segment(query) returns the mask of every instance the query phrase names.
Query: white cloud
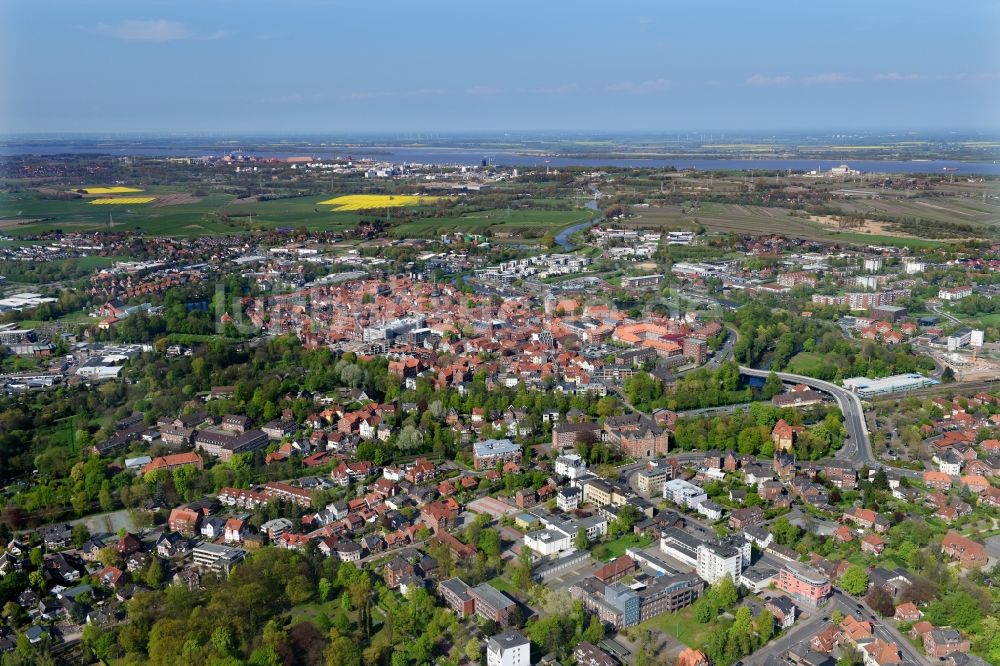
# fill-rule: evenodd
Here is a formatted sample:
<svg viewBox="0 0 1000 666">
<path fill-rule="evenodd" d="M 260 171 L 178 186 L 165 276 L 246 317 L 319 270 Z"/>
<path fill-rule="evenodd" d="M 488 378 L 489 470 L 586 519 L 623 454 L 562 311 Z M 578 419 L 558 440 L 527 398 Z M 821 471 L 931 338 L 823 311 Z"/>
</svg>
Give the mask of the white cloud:
<svg viewBox="0 0 1000 666">
<path fill-rule="evenodd" d="M 993 81 L 1000 80 L 1000 72 L 987 72 L 965 73 L 964 72 L 957 75 L 956 79 L 963 81 Z"/>
<path fill-rule="evenodd" d="M 773 86 L 799 84 L 808 85 L 826 85 L 847 83 L 857 80 L 841 73 L 822 73 L 814 75 L 802 76 L 797 78 L 787 75 L 780 75 L 770 76 L 757 73 L 744 80 L 746 85 L 757 86 Z"/>
<path fill-rule="evenodd" d="M 758 73 L 753 75 L 746 79 L 745 83 L 748 85 L 758 86 L 779 85 L 786 85 L 792 83 L 793 81 L 792 77 L 783 75 L 779 76 L 766 76 Z"/>
<path fill-rule="evenodd" d="M 661 78 L 649 80 L 636 83 L 634 82 L 624 82 L 608 85 L 607 90 L 611 92 L 626 92 L 638 94 L 642 94 L 658 92 L 665 90 L 671 85 L 671 81 Z"/>
<path fill-rule="evenodd" d="M 175 21 L 164 19 L 154 20 L 123 20 L 113 24 L 101 23 L 91 28 L 84 28 L 86 31 L 120 40 L 159 43 L 194 39 L 205 40 L 215 40 L 225 38 L 228 33 L 223 30 L 217 30 L 213 32 L 199 35 L 191 32 L 185 24 Z"/>
<path fill-rule="evenodd" d="M 839 73 L 822 73 L 817 75 L 802 77 L 800 81 L 805 84 L 812 85 L 842 84 L 854 81 L 854 79 L 843 74 Z"/>
<path fill-rule="evenodd" d="M 898 72 L 889 72 L 887 73 L 880 73 L 875 75 L 875 80 L 880 81 L 914 81 L 923 80 L 925 77 L 916 73 L 902 74 Z"/>
<path fill-rule="evenodd" d="M 481 96 L 490 96 L 499 94 L 502 91 L 498 88 L 484 85 L 476 85 L 468 88 L 464 91 L 466 95 Z"/>
<path fill-rule="evenodd" d="M 393 98 L 420 97 L 439 96 L 448 94 L 448 90 L 429 88 L 422 88 L 421 89 L 394 91 L 367 91 L 363 90 L 350 92 L 344 98 L 351 101 L 365 101 L 378 98 Z"/>
<path fill-rule="evenodd" d="M 579 87 L 576 83 L 567 83 L 554 86 L 543 86 L 527 91 L 529 92 L 558 95 L 570 94 L 577 91 Z"/>
</svg>

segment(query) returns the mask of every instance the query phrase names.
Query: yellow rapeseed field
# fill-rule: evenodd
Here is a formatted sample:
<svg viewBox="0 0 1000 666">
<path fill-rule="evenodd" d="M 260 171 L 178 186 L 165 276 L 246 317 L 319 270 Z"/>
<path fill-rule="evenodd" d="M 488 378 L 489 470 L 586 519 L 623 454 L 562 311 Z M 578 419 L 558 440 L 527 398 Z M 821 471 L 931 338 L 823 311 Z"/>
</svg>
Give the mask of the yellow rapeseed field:
<svg viewBox="0 0 1000 666">
<path fill-rule="evenodd" d="M 358 195 L 345 195 L 322 201 L 317 205 L 331 205 L 335 206 L 332 210 L 337 212 L 419 205 L 432 204 L 447 197 L 406 195 L 380 195 L 360 194 Z"/>
<path fill-rule="evenodd" d="M 116 198 L 105 198 L 95 199 L 90 202 L 91 204 L 100 205 L 117 205 L 140 204 L 144 204 L 149 203 L 155 200 L 155 197 L 120 197 Z"/>
<path fill-rule="evenodd" d="M 142 192 L 142 189 L 120 186 L 114 186 L 112 187 L 96 187 L 84 188 L 84 192 L 88 194 L 121 194 Z"/>
</svg>

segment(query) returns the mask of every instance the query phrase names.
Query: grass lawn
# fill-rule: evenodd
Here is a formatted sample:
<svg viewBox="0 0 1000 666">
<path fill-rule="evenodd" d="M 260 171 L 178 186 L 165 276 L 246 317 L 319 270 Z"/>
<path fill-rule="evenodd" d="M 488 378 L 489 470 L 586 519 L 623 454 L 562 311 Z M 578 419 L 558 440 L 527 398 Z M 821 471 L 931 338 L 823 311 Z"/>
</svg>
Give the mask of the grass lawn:
<svg viewBox="0 0 1000 666">
<path fill-rule="evenodd" d="M 640 624 L 634 629 L 630 629 L 630 635 L 640 635 L 643 630 L 657 629 L 672 636 L 685 645 L 689 647 L 697 649 L 706 645 L 710 637 L 717 631 L 724 631 L 730 622 L 721 618 L 704 624 L 698 623 L 694 616 L 694 607 L 693 605 L 672 613 L 665 613 Z"/>
<path fill-rule="evenodd" d="M 984 313 L 976 316 L 969 322 L 972 323 L 978 322 L 981 327 L 997 326 L 1000 325 L 1000 313 Z M 956 314 L 957 317 L 966 321 L 970 319 L 962 315 Z"/>
<path fill-rule="evenodd" d="M 519 592 L 510 581 L 502 576 L 498 576 L 486 582 L 499 591 L 516 598 L 521 598 Z"/>
<path fill-rule="evenodd" d="M 646 536 L 640 536 L 633 534 L 629 534 L 618 538 L 611 542 L 599 544 L 592 549 L 592 553 L 595 558 L 606 562 L 621 556 L 625 554 L 626 549 L 631 547 L 642 548 L 649 545 L 653 540 Z"/>
<path fill-rule="evenodd" d="M 811 376 L 819 376 L 822 370 L 827 364 L 824 356 L 813 352 L 799 352 L 791 358 L 785 371 L 790 373 Z"/>
</svg>

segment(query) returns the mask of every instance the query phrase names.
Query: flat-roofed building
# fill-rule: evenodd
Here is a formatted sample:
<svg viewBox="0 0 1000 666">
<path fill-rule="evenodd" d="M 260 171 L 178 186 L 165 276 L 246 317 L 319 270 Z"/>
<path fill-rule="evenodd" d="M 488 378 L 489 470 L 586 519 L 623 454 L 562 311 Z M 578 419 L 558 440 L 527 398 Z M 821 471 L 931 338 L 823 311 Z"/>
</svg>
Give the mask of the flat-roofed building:
<svg viewBox="0 0 1000 666">
<path fill-rule="evenodd" d="M 663 491 L 664 498 L 680 506 L 688 508 L 693 508 L 707 499 L 707 494 L 703 488 L 682 479 L 673 479 L 664 482 Z"/>
<path fill-rule="evenodd" d="M 831 585 L 829 579 L 813 568 L 794 562 L 788 562 L 779 572 L 776 583 L 776 587 L 790 595 L 793 599 L 812 607 L 816 607 L 831 594 Z"/>
<path fill-rule="evenodd" d="M 522 447 L 514 443 L 509 439 L 491 439 L 482 442 L 478 442 L 473 445 L 474 463 L 476 470 L 490 469 L 499 464 L 510 462 L 520 463 L 522 455 Z"/>
</svg>

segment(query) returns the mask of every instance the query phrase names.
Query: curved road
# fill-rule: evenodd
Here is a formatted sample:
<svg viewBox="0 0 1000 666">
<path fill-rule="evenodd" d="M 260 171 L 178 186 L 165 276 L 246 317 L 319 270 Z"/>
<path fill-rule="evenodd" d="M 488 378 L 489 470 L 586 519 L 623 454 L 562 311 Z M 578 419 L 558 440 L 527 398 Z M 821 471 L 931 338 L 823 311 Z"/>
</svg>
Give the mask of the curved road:
<svg viewBox="0 0 1000 666">
<path fill-rule="evenodd" d="M 848 433 L 848 438 L 844 446 L 836 453 L 837 457 L 849 457 L 860 465 L 866 464 L 871 465 L 876 463 L 862 405 L 858 396 L 852 392 L 829 382 L 795 374 L 777 372 L 778 378 L 787 383 L 800 383 L 833 396 L 843 413 L 845 427 Z M 740 373 L 746 376 L 768 378 L 770 371 L 754 369 L 740 366 Z"/>
</svg>

